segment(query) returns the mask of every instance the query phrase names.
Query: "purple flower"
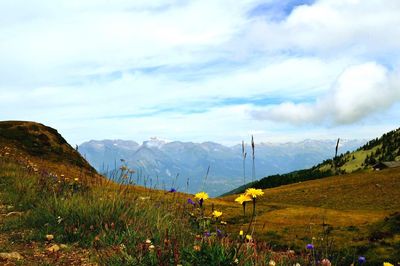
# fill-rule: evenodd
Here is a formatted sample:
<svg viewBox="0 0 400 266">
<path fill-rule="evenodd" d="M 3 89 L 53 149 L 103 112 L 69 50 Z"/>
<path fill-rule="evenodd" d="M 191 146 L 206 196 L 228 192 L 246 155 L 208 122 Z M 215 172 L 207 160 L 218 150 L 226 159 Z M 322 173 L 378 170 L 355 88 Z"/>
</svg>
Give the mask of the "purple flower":
<svg viewBox="0 0 400 266">
<path fill-rule="evenodd" d="M 187 201 L 187 203 L 193 205 L 194 206 L 196 204 L 190 197 Z"/>
<path fill-rule="evenodd" d="M 175 188 L 172 188 L 168 191 L 171 193 L 177 192 L 176 191 L 176 189 Z"/>
<path fill-rule="evenodd" d="M 203 201 L 204 201 L 202 197 L 199 201 L 200 208 L 201 206 L 202 208 Z"/>
<path fill-rule="evenodd" d="M 306 248 L 310 250 L 314 249 L 314 245 L 312 244 L 308 244 L 307 243 Z"/>
<path fill-rule="evenodd" d="M 364 264 L 366 262 L 366 258 L 363 256 L 359 256 L 358 259 L 358 263 L 360 264 Z"/>
<path fill-rule="evenodd" d="M 204 236 L 206 237 L 210 237 L 211 235 L 211 233 L 207 231 L 208 232 L 204 232 Z"/>
<path fill-rule="evenodd" d="M 219 229 L 216 230 L 217 234 L 218 237 L 222 237 L 222 231 Z"/>
</svg>

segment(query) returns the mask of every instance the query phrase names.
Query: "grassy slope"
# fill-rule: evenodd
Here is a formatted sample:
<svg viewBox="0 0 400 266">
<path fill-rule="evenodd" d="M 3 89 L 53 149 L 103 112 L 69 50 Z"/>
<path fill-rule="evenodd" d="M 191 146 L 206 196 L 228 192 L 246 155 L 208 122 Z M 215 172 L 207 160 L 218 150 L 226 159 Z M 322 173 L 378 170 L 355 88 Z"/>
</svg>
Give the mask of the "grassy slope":
<svg viewBox="0 0 400 266">
<path fill-rule="evenodd" d="M 21 151 L 33 157 L 42 159 L 43 160 L 57 163 L 62 162 L 63 165 L 67 164 L 78 167 L 89 172 L 95 172 L 94 168 L 83 158 L 80 155 L 76 150 L 72 148 L 60 134 L 54 129 L 35 122 L 19 121 L 0 121 L 0 144 L 3 146 L 16 146 Z"/>
<path fill-rule="evenodd" d="M 305 240 L 311 241 L 312 237 L 321 233 L 322 228 L 321 224 L 325 223 L 329 225 L 335 240 L 338 246 L 363 246 L 371 244 L 369 239 L 374 230 L 374 224 L 381 222 L 391 214 L 400 211 L 400 185 L 400 178 L 399 169 L 390 169 L 377 172 L 363 172 L 331 177 L 273 188 L 265 190 L 265 196 L 259 199 L 257 206 L 259 215 L 255 227 L 260 239 L 265 239 L 274 245 L 288 245 L 292 247 L 301 246 Z M 230 204 L 229 208 L 222 206 L 227 210 L 228 221 L 235 223 L 242 220 L 242 206 Z M 399 245 L 400 233 L 383 241 Z M 224 203 L 233 201 L 237 195 L 232 195 L 221 198 Z M 393 248 L 388 244 L 387 249 L 383 248 L 383 253 L 390 257 Z M 231 225 L 230 229 L 234 232 L 239 230 L 238 226 Z"/>
</svg>

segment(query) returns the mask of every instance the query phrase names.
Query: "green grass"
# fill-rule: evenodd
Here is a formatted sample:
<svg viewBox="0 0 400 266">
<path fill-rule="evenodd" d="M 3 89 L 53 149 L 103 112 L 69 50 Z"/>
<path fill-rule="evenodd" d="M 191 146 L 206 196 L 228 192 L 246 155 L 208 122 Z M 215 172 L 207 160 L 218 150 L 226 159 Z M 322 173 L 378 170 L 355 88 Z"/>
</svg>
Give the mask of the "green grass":
<svg viewBox="0 0 400 266">
<path fill-rule="evenodd" d="M 45 235 L 54 235 L 53 242 L 88 249 L 100 265 L 203 265 L 207 262 L 211 265 L 231 265 L 236 258 L 244 265 L 262 265 L 271 251 L 254 246 L 243 245 L 242 250 L 238 250 L 241 240 L 216 235 L 215 222 L 209 223 L 207 229 L 213 233 L 209 236 L 203 236 L 203 230 L 191 222 L 192 217 L 188 213 L 196 210 L 186 203 L 187 197 L 181 194 L 139 189 L 114 184 L 93 186 L 88 187 L 86 184 L 54 178 L 33 173 L 12 162 L 3 161 L 0 157 L 0 181 L 1 203 L 5 205 L 13 205 L 15 211 L 21 211 L 24 215 L 6 219 L 2 224 L 1 232 L 10 235 L 16 234 L 15 238 L 11 237 L 12 241 L 27 242 L 47 243 Z M 211 206 L 207 206 L 204 211 L 208 215 Z M 254 253 L 257 248 L 260 257 L 255 258 Z M 146 240 L 151 240 L 152 249 Z"/>
<path fill-rule="evenodd" d="M 240 265 L 266 265 L 272 259 L 279 265 L 293 265 L 298 262 L 302 265 L 314 265 L 316 260 L 329 257 L 335 265 L 349 265 L 355 261 L 358 255 L 365 255 L 369 261 L 368 265 L 380 265 L 385 260 L 393 262 L 399 258 L 397 250 L 400 245 L 398 227 L 398 214 L 389 215 L 400 209 L 399 202 L 393 199 L 400 198 L 398 172 L 392 170 L 373 173 L 359 173 L 326 178 L 265 190 L 265 195 L 257 200 L 257 216 L 254 225 L 254 242 L 246 242 L 238 234 L 239 230 L 247 228 L 251 213 L 251 207 L 247 208 L 248 217 L 243 219 L 241 206 L 234 202 L 235 196 L 206 200 L 204 210 L 190 205 L 186 202 L 189 195 L 153 190 L 107 182 L 91 183 L 84 177 L 77 180 L 54 177 L 29 170 L 11 159 L 0 157 L 0 200 L 3 205 L 12 205 L 14 211 L 21 211 L 24 215 L 7 218 L 2 225 L 0 233 L 10 234 L 10 241 L 25 243 L 35 242 L 45 246 L 47 233 L 55 236 L 53 242 L 88 249 L 94 260 L 102 265 L 235 265 L 236 258 Z M 224 226 L 210 216 L 212 209 L 220 210 L 228 224 Z M 304 246 L 312 241 L 317 248 L 312 252 L 306 251 Z M 217 228 L 223 232 L 220 237 L 216 232 Z M 211 236 L 203 236 L 204 231 L 210 232 Z M 288 253 L 288 249 L 294 250 L 297 254 Z"/>
</svg>

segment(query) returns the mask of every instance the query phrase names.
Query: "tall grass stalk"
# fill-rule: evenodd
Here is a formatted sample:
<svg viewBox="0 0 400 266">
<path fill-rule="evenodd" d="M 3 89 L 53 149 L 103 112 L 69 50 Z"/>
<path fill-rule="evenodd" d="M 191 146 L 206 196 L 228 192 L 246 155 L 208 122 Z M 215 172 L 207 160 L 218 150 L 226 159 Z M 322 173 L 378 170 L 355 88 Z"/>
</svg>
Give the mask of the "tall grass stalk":
<svg viewBox="0 0 400 266">
<path fill-rule="evenodd" d="M 251 139 L 252 155 L 252 182 L 254 182 L 255 178 L 255 145 L 253 135 L 252 135 Z"/>
<path fill-rule="evenodd" d="M 245 170 L 246 166 L 245 165 L 247 153 L 245 150 L 245 144 L 243 140 L 242 141 L 242 151 L 243 167 L 243 185 L 247 184 L 246 183 L 246 168 Z"/>
</svg>

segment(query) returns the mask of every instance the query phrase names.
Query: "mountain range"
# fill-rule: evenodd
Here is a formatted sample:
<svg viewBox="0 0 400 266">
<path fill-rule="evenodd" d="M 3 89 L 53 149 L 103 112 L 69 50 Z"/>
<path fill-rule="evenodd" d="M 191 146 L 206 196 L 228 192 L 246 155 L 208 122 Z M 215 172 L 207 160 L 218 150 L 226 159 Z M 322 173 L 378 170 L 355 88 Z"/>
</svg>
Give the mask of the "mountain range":
<svg viewBox="0 0 400 266">
<path fill-rule="evenodd" d="M 226 146 L 212 142 L 199 143 L 175 141 L 170 142 L 156 138 L 152 138 L 140 144 L 129 140 L 93 140 L 82 143 L 77 150 L 100 172 L 115 178 L 117 169 L 124 165 L 135 171 L 133 181 L 139 184 L 168 190 L 172 188 L 191 193 L 201 190 L 205 190 L 212 196 L 216 196 L 242 185 L 252 180 L 252 170 L 251 149 L 250 145 L 245 145 L 247 156 L 245 162 L 245 181 L 244 179 L 242 145 Z M 336 144 L 336 140 L 306 140 L 298 142 L 278 143 L 261 143 L 255 145 L 255 166 L 254 181 L 268 175 L 285 173 L 296 170 L 310 167 L 322 161 L 333 157 Z M 366 140 L 342 140 L 340 148 L 340 152 L 352 151 L 364 144 Z"/>
</svg>

